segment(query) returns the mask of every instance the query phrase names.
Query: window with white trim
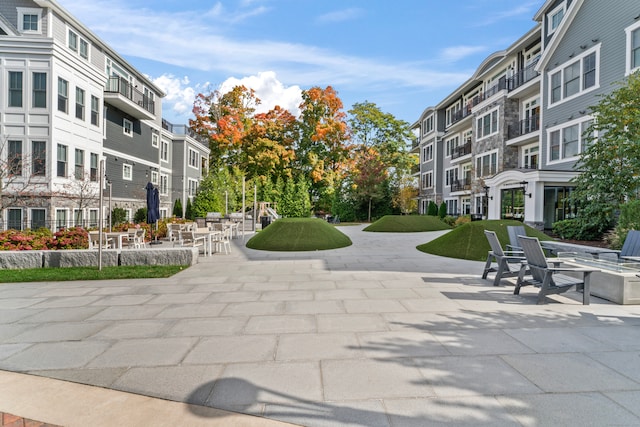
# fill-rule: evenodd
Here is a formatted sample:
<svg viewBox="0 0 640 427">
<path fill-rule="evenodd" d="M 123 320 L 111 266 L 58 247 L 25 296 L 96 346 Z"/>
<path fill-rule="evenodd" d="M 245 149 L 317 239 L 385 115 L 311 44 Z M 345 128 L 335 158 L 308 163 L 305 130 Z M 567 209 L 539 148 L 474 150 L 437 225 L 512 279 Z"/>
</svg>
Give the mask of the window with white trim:
<svg viewBox="0 0 640 427">
<path fill-rule="evenodd" d="M 478 140 L 489 136 L 498 133 L 499 128 L 498 125 L 498 121 L 499 109 L 495 109 L 491 111 L 478 118 L 476 122 L 476 134 Z"/>
<path fill-rule="evenodd" d="M 191 198 L 192 197 L 196 196 L 198 187 L 198 181 L 193 179 L 188 179 L 188 194 Z"/>
<path fill-rule="evenodd" d="M 75 149 L 75 167 L 74 171 L 75 179 L 80 180 L 84 179 L 84 150 L 79 149 Z"/>
<path fill-rule="evenodd" d="M 68 113 L 68 98 L 69 94 L 68 90 L 69 86 L 69 82 L 61 78 L 58 78 L 58 111 L 65 112 L 63 113 Z"/>
<path fill-rule="evenodd" d="M 57 228 L 60 229 L 67 227 L 67 209 L 56 209 L 55 219 Z"/>
<path fill-rule="evenodd" d="M 9 83 L 8 88 L 8 107 L 23 108 L 23 71 L 9 71 L 8 74 Z"/>
<path fill-rule="evenodd" d="M 563 3 L 554 9 L 550 11 L 547 15 L 547 35 L 551 36 L 550 35 L 554 33 L 562 21 L 566 12 L 566 5 L 563 1 Z"/>
<path fill-rule="evenodd" d="M 488 153 L 482 156 L 478 156 L 476 159 L 476 177 L 479 178 L 494 175 L 497 173 L 497 151 L 493 151 L 495 152 Z"/>
<path fill-rule="evenodd" d="M 132 165 L 125 163 L 123 165 L 123 179 L 126 180 L 130 181 L 134 178 L 132 176 L 133 172 L 133 168 Z"/>
<path fill-rule="evenodd" d="M 157 171 L 151 171 L 151 182 L 156 185 L 158 185 L 158 181 L 159 175 Z"/>
<path fill-rule="evenodd" d="M 576 120 L 560 126 L 548 129 L 547 145 L 548 143 L 548 159 L 549 163 L 568 160 L 575 160 L 590 142 L 586 132 L 591 123 L 591 119 L 586 120 Z"/>
<path fill-rule="evenodd" d="M 537 169 L 538 165 L 539 151 L 539 146 L 537 143 L 523 148 L 523 157 L 522 164 L 523 168 L 530 169 Z"/>
<path fill-rule="evenodd" d="M 57 177 L 67 177 L 67 167 L 68 159 L 67 152 L 68 148 L 67 145 L 57 144 Z"/>
<path fill-rule="evenodd" d="M 89 177 L 91 182 L 97 182 L 98 180 L 98 168 L 99 158 L 97 153 L 90 153 L 90 175 Z"/>
<path fill-rule="evenodd" d="M 432 160 L 433 158 L 433 144 L 428 144 L 422 148 L 422 162 L 427 162 Z"/>
<path fill-rule="evenodd" d="M 72 51 L 77 52 L 78 50 L 78 36 L 74 31 L 70 30 L 68 30 L 68 46 Z"/>
<path fill-rule="evenodd" d="M 549 105 L 550 107 L 561 102 L 578 96 L 586 92 L 596 89 L 599 85 L 599 54 L 600 44 L 574 59 L 570 63 L 562 65 L 549 72 Z"/>
<path fill-rule="evenodd" d="M 79 120 L 84 120 L 85 114 L 85 92 L 83 89 L 76 87 L 76 109 L 75 114 L 76 118 L 81 119 Z"/>
<path fill-rule="evenodd" d="M 168 161 L 168 145 L 169 145 L 167 141 L 163 139 L 161 142 L 160 159 L 165 162 Z"/>
<path fill-rule="evenodd" d="M 128 136 L 131 137 L 133 136 L 133 122 L 125 118 L 123 118 L 123 133 Z"/>
<path fill-rule="evenodd" d="M 446 113 L 446 125 L 448 126 L 452 124 L 455 121 L 457 113 L 461 110 L 461 106 L 460 102 L 457 102 L 451 106 L 447 108 Z"/>
<path fill-rule="evenodd" d="M 39 72 L 33 72 L 32 75 L 32 108 L 47 108 L 47 73 Z"/>
<path fill-rule="evenodd" d="M 157 148 L 159 145 L 159 135 L 154 133 L 153 135 L 152 133 L 152 146 Z"/>
<path fill-rule="evenodd" d="M 445 184 L 446 186 L 450 186 L 458 180 L 458 168 L 456 167 L 457 168 L 447 169 L 445 172 Z"/>
<path fill-rule="evenodd" d="M 459 135 L 457 135 L 445 141 L 445 155 L 446 157 L 450 157 L 454 151 L 455 149 L 459 144 Z"/>
<path fill-rule="evenodd" d="M 6 165 L 10 176 L 21 176 L 23 167 L 23 157 L 22 140 L 9 140 L 7 150 L 7 163 Z"/>
<path fill-rule="evenodd" d="M 89 58 L 89 43 L 85 40 L 81 38 L 80 40 L 79 47 L 79 54 L 83 59 L 88 60 Z"/>
<path fill-rule="evenodd" d="M 190 148 L 188 150 L 188 164 L 189 166 L 197 169 L 199 166 L 199 153 L 195 150 L 194 150 Z"/>
<path fill-rule="evenodd" d="M 91 124 L 95 126 L 99 126 L 100 106 L 99 98 L 93 95 L 91 95 Z"/>
<path fill-rule="evenodd" d="M 21 33 L 34 34 L 42 34 L 41 22 L 42 14 L 42 9 L 34 8 L 27 8 L 17 7 L 18 17 L 18 26 Z"/>
<path fill-rule="evenodd" d="M 423 174 L 422 175 L 422 188 L 425 189 L 432 188 L 433 186 L 433 172 L 430 171 Z"/>
<path fill-rule="evenodd" d="M 473 131 L 472 129 L 468 129 L 468 130 L 463 132 L 462 135 L 462 143 L 463 145 L 472 143 Z"/>
<path fill-rule="evenodd" d="M 456 199 L 448 199 L 450 200 L 445 200 L 445 201 L 447 208 L 447 214 L 450 215 L 456 215 L 459 213 L 458 210 L 458 200 Z"/>
<path fill-rule="evenodd" d="M 431 115 L 429 116 L 423 120 L 422 127 L 422 134 L 423 136 L 433 131 L 434 125 L 434 117 L 435 116 Z"/>
<path fill-rule="evenodd" d="M 625 29 L 626 35 L 626 73 L 627 75 L 632 73 L 640 68 L 640 20 Z"/>
<path fill-rule="evenodd" d="M 160 174 L 159 191 L 160 195 L 168 195 L 168 175 L 162 174 Z"/>
</svg>

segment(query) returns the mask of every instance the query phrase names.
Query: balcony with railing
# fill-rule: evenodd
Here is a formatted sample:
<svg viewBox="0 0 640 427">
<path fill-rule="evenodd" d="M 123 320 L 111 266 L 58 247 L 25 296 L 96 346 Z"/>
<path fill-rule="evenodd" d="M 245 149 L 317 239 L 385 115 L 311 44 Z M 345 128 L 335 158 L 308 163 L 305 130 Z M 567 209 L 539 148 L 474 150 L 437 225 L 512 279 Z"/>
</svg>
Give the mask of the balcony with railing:
<svg viewBox="0 0 640 427">
<path fill-rule="evenodd" d="M 142 120 L 151 120 L 155 118 L 155 101 L 148 96 L 137 90 L 130 82 L 123 78 L 114 76 L 109 78 L 106 83 L 104 93 L 104 98 L 105 102 L 114 106 L 137 119 Z"/>
<path fill-rule="evenodd" d="M 539 76 L 541 74 L 535 70 L 539 58 L 532 62 L 531 64 L 515 73 L 512 77 L 508 79 L 508 89 L 510 92 L 520 87 Z"/>
<path fill-rule="evenodd" d="M 471 141 L 466 143 L 453 148 L 451 155 L 452 160 L 463 157 L 467 155 L 471 154 L 472 149 L 471 145 Z"/>
<path fill-rule="evenodd" d="M 538 115 L 535 115 L 528 118 L 521 120 L 515 125 L 510 125 L 508 128 L 508 139 L 512 139 L 520 137 L 540 130 L 540 119 Z"/>
<path fill-rule="evenodd" d="M 170 132 L 174 135 L 188 136 L 194 139 L 207 146 L 209 142 L 205 136 L 200 135 L 193 131 L 189 126 L 181 124 L 173 124 L 166 120 L 167 119 L 162 119 L 162 128 Z"/>
<path fill-rule="evenodd" d="M 454 192 L 466 191 L 470 191 L 471 189 L 472 180 L 470 178 L 466 178 L 464 179 L 454 180 L 451 186 L 451 191 Z"/>
</svg>

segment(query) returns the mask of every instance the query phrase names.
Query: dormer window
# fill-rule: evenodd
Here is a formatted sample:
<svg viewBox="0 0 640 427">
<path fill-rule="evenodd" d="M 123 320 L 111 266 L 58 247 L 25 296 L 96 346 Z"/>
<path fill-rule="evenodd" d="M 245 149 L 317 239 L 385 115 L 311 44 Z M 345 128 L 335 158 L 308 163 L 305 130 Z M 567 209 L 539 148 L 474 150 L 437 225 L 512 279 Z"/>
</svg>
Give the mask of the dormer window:
<svg viewBox="0 0 640 427">
<path fill-rule="evenodd" d="M 565 3 L 563 3 L 551 11 L 547 15 L 547 33 L 549 36 L 554 33 L 559 26 L 563 19 L 566 11 Z"/>
<path fill-rule="evenodd" d="M 18 27 L 21 33 L 30 34 L 41 34 L 42 30 L 41 25 L 41 20 L 42 10 L 35 8 L 17 8 L 18 14 Z"/>
</svg>

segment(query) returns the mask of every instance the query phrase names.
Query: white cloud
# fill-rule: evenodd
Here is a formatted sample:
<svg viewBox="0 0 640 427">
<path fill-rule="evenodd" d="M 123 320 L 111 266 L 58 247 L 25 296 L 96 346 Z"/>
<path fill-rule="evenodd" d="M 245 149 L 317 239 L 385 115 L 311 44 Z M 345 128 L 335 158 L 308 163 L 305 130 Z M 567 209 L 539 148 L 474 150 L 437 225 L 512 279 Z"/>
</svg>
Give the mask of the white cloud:
<svg viewBox="0 0 640 427">
<path fill-rule="evenodd" d="M 540 6 L 540 0 L 532 0 L 524 4 L 517 6 L 512 9 L 508 9 L 501 12 L 492 14 L 492 15 L 480 22 L 475 25 L 477 27 L 482 26 L 486 26 L 511 18 L 519 16 L 526 15 L 531 16 L 536 9 Z"/>
<path fill-rule="evenodd" d="M 443 72 L 425 68 L 419 64 L 394 60 L 385 61 L 341 54 L 333 50 L 295 43 L 265 40 L 244 40 L 229 38 L 224 13 L 217 4 L 212 7 L 212 15 L 203 11 L 163 12 L 152 9 L 137 10 L 124 0 L 58 0 L 74 12 L 84 23 L 123 55 L 138 57 L 186 68 L 229 75 L 254 75 L 263 70 L 275 70 L 280 80 L 305 87 L 315 85 L 356 86 L 362 90 L 393 85 L 400 87 L 410 87 L 428 89 L 437 88 L 463 82 L 469 76 L 461 71 Z M 462 58 L 461 54 L 449 51 L 448 58 Z M 255 13 L 265 10 L 256 4 Z"/>
<path fill-rule="evenodd" d="M 190 117 L 192 111 L 194 99 L 198 91 L 199 86 L 193 87 L 188 85 L 190 84 L 188 77 L 180 78 L 170 74 L 164 74 L 152 80 L 157 86 L 164 91 L 166 95 L 163 99 L 163 107 L 166 111 L 167 107 L 174 113 L 173 115 L 180 117 Z"/>
<path fill-rule="evenodd" d="M 485 51 L 487 49 L 483 46 L 454 46 L 443 49 L 440 54 L 440 61 L 449 63 L 458 61 L 468 56 Z"/>
<path fill-rule="evenodd" d="M 331 12 L 321 15 L 317 19 L 318 22 L 324 23 L 328 23 L 341 22 L 354 19 L 363 14 L 363 10 L 358 8 L 350 8 Z"/>
<path fill-rule="evenodd" d="M 287 110 L 293 115 L 298 116 L 300 112 L 299 106 L 302 101 L 301 88 L 297 85 L 286 87 L 277 79 L 275 71 L 265 71 L 253 76 L 244 77 L 240 79 L 232 77 L 227 79 L 221 84 L 219 89 L 221 93 L 225 93 L 231 90 L 236 86 L 243 85 L 255 91 L 256 97 L 260 99 L 261 103 L 255 108 L 257 113 L 265 112 L 270 110 L 277 106 Z"/>
</svg>

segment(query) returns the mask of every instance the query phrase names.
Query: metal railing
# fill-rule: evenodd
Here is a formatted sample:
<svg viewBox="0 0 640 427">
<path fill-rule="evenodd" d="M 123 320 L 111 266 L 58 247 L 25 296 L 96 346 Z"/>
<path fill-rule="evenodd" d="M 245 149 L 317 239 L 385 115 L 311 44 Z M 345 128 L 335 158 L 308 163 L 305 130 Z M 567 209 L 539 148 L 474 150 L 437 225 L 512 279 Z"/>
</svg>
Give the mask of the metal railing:
<svg viewBox="0 0 640 427">
<path fill-rule="evenodd" d="M 459 180 L 454 180 L 451 186 L 451 191 L 453 192 L 462 191 L 466 191 L 471 189 L 471 185 L 472 181 L 471 179 L 461 179 Z"/>
<path fill-rule="evenodd" d="M 510 125 L 508 128 L 508 138 L 511 139 L 534 132 L 540 130 L 540 119 L 538 115 L 534 115 L 526 119 L 520 120 L 517 125 Z"/>
<path fill-rule="evenodd" d="M 466 143 L 458 146 L 454 148 L 451 154 L 451 159 L 455 159 L 466 155 L 471 154 L 472 149 L 470 141 Z"/>
<path fill-rule="evenodd" d="M 526 67 L 516 72 L 513 76 L 508 79 L 508 90 L 512 91 L 532 80 L 541 74 L 535 70 L 539 57 L 536 60 Z"/>
<path fill-rule="evenodd" d="M 105 88 L 105 92 L 110 93 L 118 93 L 141 107 L 150 113 L 155 114 L 155 102 L 149 97 L 136 89 L 133 85 L 123 78 L 114 76 L 108 78 Z"/>
<path fill-rule="evenodd" d="M 162 119 L 162 128 L 170 132 L 175 135 L 185 135 L 190 137 L 208 146 L 209 142 L 206 137 L 195 132 L 189 126 L 181 124 L 173 124 L 165 119 Z"/>
</svg>

